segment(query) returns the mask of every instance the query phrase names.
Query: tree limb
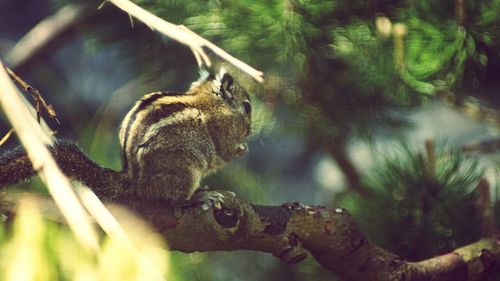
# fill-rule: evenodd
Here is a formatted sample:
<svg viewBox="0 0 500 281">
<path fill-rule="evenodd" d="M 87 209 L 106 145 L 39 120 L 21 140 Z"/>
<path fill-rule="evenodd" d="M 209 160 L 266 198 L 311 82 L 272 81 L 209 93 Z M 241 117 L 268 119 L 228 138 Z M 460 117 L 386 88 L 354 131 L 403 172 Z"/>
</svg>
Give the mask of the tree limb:
<svg viewBox="0 0 500 281">
<path fill-rule="evenodd" d="M 289 263 L 300 262 L 309 253 L 323 266 L 346 280 L 400 281 L 441 280 L 477 280 L 491 272 L 500 261 L 500 240 L 498 236 L 484 239 L 456 250 L 451 253 L 418 262 L 409 262 L 396 255 L 381 248 L 369 240 L 358 227 L 350 214 L 343 209 L 335 209 L 318 206 L 314 207 L 293 203 L 280 206 L 261 206 L 248 203 L 227 192 L 221 192 L 226 196 L 223 209 L 204 211 L 195 207 L 181 209 L 175 209 L 160 201 L 142 201 L 135 198 L 122 198 L 115 201 L 126 206 L 139 214 L 159 231 L 167 241 L 171 249 L 185 252 L 206 251 L 255 250 L 269 253 Z"/>
</svg>

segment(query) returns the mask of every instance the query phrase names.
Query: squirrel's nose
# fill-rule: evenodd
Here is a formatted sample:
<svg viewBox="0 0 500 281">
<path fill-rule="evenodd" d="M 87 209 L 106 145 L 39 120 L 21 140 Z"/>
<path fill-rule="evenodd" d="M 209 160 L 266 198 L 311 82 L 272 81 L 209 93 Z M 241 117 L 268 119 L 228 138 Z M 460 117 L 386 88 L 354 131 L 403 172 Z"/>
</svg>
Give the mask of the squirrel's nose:
<svg viewBox="0 0 500 281">
<path fill-rule="evenodd" d="M 237 145 L 236 150 L 237 154 L 240 155 L 244 154 L 248 152 L 248 147 L 247 143 L 239 143 L 241 144 Z"/>
</svg>

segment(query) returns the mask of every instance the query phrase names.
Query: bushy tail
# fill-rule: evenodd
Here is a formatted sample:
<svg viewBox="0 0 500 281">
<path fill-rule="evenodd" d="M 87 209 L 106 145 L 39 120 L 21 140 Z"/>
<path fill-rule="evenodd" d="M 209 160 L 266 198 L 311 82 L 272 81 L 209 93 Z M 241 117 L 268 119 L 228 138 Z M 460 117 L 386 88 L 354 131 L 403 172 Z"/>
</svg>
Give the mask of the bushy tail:
<svg viewBox="0 0 500 281">
<path fill-rule="evenodd" d="M 6 153 L 0 157 L 0 187 L 4 187 L 14 185 L 28 180 L 37 173 L 33 168 L 33 167 L 25 151 L 22 147 L 18 147 Z"/>
<path fill-rule="evenodd" d="M 123 194 L 127 187 L 124 173 L 101 167 L 85 155 L 77 145 L 71 142 L 61 140 L 49 147 L 60 169 L 71 179 L 79 181 L 90 188 L 99 195 L 107 197 L 112 197 Z M 30 179 L 36 173 L 25 151 L 21 146 L 6 153 L 0 157 L 0 187 L 4 187 L 14 185 Z"/>
</svg>

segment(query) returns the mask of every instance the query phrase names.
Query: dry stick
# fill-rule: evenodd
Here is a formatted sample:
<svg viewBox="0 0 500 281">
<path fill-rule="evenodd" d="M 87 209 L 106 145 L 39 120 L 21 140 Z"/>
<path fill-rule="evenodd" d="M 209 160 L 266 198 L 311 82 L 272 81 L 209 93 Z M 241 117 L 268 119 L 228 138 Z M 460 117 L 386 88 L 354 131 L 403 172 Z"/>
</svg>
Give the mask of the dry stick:
<svg viewBox="0 0 500 281">
<path fill-rule="evenodd" d="M 4 68 L 3 64 L 0 61 L 0 88 L 2 92 L 0 96 L 0 103 L 3 110 L 11 124 L 31 161 L 34 168 L 46 184 L 48 190 L 54 199 L 75 235 L 78 240 L 86 247 L 95 250 L 99 248 L 97 234 L 84 209 L 72 189 L 69 181 L 62 173 L 45 145 L 52 143 L 52 139 L 46 134 L 35 120 L 20 97 L 20 95 Z"/>
<path fill-rule="evenodd" d="M 14 131 L 13 129 L 10 129 L 2 138 L 0 141 L 0 146 L 2 146 L 10 137 Z"/>
<path fill-rule="evenodd" d="M 167 36 L 191 48 L 199 64 L 205 64 L 210 67 L 210 60 L 202 47 L 206 47 L 222 58 L 249 75 L 259 82 L 263 82 L 263 73 L 255 69 L 232 56 L 214 44 L 188 29 L 187 27 L 180 25 L 176 25 L 166 21 L 156 16 L 127 0 L 107 0 L 130 15 L 136 18 L 154 30 L 157 30 Z"/>
<path fill-rule="evenodd" d="M 40 122 L 41 112 L 41 107 L 43 107 L 50 118 L 54 119 L 60 124 L 59 120 L 57 118 L 56 113 L 52 106 L 52 105 L 46 103 L 45 101 L 37 89 L 31 86 L 14 73 L 9 67 L 5 67 L 6 71 L 13 80 L 27 92 L 30 94 L 35 101 L 36 107 L 37 117 L 37 121 Z"/>
<path fill-rule="evenodd" d="M 197 59 L 202 58 L 197 62 L 200 64 L 205 64 L 209 67 L 211 63 L 207 55 L 202 48 L 202 43 L 199 38 L 193 37 L 192 35 L 188 34 L 176 25 L 166 21 L 152 14 L 133 3 L 126 0 L 108 0 L 119 8 L 141 21 L 153 30 L 155 29 L 169 37 L 191 48 Z"/>
</svg>

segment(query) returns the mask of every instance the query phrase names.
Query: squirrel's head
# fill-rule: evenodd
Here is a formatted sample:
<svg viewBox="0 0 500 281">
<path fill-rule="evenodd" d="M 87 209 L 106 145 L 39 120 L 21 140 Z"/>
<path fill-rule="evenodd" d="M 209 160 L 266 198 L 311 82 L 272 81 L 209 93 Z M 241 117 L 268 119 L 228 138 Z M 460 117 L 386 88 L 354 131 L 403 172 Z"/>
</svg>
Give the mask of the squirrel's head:
<svg viewBox="0 0 500 281">
<path fill-rule="evenodd" d="M 237 156 L 246 153 L 248 150 L 246 142 L 246 137 L 250 136 L 251 128 L 251 113 L 252 109 L 249 95 L 245 89 L 222 67 L 218 73 L 214 74 L 206 70 L 201 70 L 201 76 L 199 80 L 193 83 L 187 94 L 201 91 L 210 96 L 219 104 L 224 106 L 221 108 L 215 105 L 214 110 L 223 110 L 215 115 L 220 115 L 221 121 L 224 120 L 230 122 L 220 126 L 227 126 L 226 130 L 220 130 L 224 133 L 229 133 L 228 138 L 222 139 L 232 139 L 237 140 L 236 147 L 233 156 Z M 230 116 L 232 118 L 226 118 Z"/>
</svg>

